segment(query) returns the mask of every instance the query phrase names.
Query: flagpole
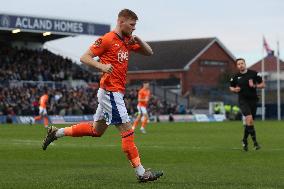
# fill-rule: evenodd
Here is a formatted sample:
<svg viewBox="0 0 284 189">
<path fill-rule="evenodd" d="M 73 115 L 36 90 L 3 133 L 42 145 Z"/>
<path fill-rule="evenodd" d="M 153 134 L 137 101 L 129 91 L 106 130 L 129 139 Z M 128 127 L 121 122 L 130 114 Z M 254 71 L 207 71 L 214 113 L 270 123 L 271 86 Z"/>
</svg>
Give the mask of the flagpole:
<svg viewBox="0 0 284 189">
<path fill-rule="evenodd" d="M 282 120 L 281 119 L 281 106 L 280 91 L 280 56 L 279 58 L 280 54 L 279 45 L 279 41 L 277 41 L 277 107 L 278 121 Z"/>
<path fill-rule="evenodd" d="M 265 90 L 264 88 L 260 90 L 262 90 L 262 121 L 266 120 L 265 119 Z M 262 79 L 264 82 L 264 61 L 265 57 L 264 56 L 265 52 L 264 45 L 262 45 L 262 52 L 263 58 L 261 64 Z M 263 38 L 263 44 L 264 42 L 264 36 Z"/>
</svg>

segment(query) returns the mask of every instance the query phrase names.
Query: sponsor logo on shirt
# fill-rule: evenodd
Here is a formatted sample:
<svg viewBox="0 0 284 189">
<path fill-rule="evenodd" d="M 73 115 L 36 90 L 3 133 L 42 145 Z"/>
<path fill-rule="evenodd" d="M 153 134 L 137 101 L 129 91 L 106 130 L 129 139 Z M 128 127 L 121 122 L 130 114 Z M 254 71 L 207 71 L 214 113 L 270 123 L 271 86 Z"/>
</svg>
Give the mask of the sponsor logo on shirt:
<svg viewBox="0 0 284 189">
<path fill-rule="evenodd" d="M 118 61 L 119 63 L 123 63 L 124 61 L 128 61 L 128 51 L 126 51 L 120 50 L 120 52 L 119 50 L 117 55 Z"/>
</svg>

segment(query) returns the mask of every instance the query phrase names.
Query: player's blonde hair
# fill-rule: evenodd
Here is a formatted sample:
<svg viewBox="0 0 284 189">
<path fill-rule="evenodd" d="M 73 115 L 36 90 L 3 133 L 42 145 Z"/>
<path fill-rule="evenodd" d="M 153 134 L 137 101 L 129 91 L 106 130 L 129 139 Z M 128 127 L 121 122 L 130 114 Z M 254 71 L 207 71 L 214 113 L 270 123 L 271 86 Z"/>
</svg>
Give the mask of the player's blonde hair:
<svg viewBox="0 0 284 189">
<path fill-rule="evenodd" d="M 138 16 L 132 11 L 128 9 L 124 9 L 120 11 L 118 15 L 118 18 L 125 17 L 123 18 L 138 20 Z"/>
</svg>

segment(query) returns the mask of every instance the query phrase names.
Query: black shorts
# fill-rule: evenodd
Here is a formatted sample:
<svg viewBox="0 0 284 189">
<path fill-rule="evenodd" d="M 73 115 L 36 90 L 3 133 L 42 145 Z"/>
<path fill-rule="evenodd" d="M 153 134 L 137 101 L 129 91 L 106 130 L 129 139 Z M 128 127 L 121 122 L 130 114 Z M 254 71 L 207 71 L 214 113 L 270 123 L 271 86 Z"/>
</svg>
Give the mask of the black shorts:
<svg viewBox="0 0 284 189">
<path fill-rule="evenodd" d="M 241 111 L 244 116 L 251 115 L 253 116 L 253 120 L 255 118 L 257 106 L 258 99 L 239 99 L 239 106 Z"/>
</svg>

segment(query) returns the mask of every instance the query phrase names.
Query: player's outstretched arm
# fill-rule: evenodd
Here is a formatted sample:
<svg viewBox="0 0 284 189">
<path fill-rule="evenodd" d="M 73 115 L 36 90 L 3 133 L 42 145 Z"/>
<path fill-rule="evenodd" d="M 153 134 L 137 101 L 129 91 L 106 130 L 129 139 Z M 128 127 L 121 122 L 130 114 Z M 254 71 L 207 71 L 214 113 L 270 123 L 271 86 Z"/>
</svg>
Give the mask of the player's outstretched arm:
<svg viewBox="0 0 284 189">
<path fill-rule="evenodd" d="M 146 56 L 150 56 L 153 55 L 153 51 L 149 44 L 148 44 L 137 36 L 135 35 L 133 35 L 130 41 L 132 41 L 140 45 L 141 48 L 136 52 L 138 53 Z"/>
<path fill-rule="evenodd" d="M 95 56 L 95 55 L 91 50 L 87 50 L 81 57 L 80 60 L 81 62 L 92 67 L 94 67 L 98 69 L 103 72 L 107 73 L 111 73 L 113 69 L 111 64 L 103 64 L 93 59 Z"/>
</svg>

